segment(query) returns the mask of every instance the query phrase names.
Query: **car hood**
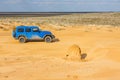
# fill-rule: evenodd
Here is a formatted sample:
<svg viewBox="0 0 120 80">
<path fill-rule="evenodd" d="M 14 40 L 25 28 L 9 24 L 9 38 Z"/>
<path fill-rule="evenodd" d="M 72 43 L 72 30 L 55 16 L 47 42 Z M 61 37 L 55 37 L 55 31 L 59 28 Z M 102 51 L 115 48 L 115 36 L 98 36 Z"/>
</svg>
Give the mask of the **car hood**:
<svg viewBox="0 0 120 80">
<path fill-rule="evenodd" d="M 41 31 L 41 33 L 47 34 L 51 34 L 49 35 L 53 34 L 49 31 Z"/>
</svg>

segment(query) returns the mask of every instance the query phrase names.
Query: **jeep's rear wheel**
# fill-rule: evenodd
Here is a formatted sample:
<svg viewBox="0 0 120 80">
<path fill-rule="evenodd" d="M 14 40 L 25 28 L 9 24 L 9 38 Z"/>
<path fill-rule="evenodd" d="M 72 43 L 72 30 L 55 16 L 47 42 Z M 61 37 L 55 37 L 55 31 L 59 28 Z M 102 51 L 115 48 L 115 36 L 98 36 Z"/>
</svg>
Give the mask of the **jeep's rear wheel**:
<svg viewBox="0 0 120 80">
<path fill-rule="evenodd" d="M 52 42 L 52 38 L 50 36 L 46 36 L 45 38 L 45 42 L 49 43 Z"/>
<path fill-rule="evenodd" d="M 25 43 L 26 42 L 26 38 L 22 36 L 20 37 L 19 38 L 19 42 L 21 43 Z"/>
</svg>

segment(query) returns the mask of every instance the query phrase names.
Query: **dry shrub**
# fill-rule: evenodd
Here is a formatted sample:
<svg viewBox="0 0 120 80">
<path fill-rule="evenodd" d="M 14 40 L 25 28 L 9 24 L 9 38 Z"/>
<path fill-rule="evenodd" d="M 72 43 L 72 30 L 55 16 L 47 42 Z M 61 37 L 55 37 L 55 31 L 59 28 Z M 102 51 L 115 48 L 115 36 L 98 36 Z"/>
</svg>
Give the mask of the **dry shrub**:
<svg viewBox="0 0 120 80">
<path fill-rule="evenodd" d="M 76 61 L 80 61 L 81 59 L 81 50 L 79 46 L 74 44 L 75 45 L 70 46 L 70 48 L 68 50 L 68 54 L 66 55 L 67 59 L 67 60 Z"/>
<path fill-rule="evenodd" d="M 85 53 L 81 53 L 81 49 L 78 45 L 74 44 L 75 45 L 70 46 L 67 52 L 66 58 L 64 59 L 71 61 L 80 61 L 85 62 L 83 61 L 87 62 L 86 61 L 87 54 Z"/>
</svg>

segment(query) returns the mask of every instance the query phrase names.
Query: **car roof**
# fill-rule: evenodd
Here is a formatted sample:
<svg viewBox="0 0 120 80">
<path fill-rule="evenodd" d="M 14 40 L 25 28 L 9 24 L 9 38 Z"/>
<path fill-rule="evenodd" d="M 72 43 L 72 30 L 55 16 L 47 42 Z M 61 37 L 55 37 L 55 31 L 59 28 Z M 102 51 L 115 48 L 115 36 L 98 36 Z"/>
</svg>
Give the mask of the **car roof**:
<svg viewBox="0 0 120 80">
<path fill-rule="evenodd" d="M 39 28 L 36 26 L 18 26 L 15 28 Z"/>
</svg>

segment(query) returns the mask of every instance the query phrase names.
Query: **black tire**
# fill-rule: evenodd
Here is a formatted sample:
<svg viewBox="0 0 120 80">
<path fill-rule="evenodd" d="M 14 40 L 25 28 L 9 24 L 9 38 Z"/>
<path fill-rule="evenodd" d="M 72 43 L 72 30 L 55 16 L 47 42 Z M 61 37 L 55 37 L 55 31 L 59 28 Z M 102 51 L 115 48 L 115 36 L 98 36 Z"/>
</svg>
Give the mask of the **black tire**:
<svg viewBox="0 0 120 80">
<path fill-rule="evenodd" d="M 26 42 L 26 38 L 22 36 L 20 37 L 19 38 L 19 42 L 21 43 L 25 43 Z"/>
<path fill-rule="evenodd" d="M 47 36 L 44 38 L 45 42 L 49 43 L 52 42 L 52 38 L 49 36 Z"/>
</svg>

